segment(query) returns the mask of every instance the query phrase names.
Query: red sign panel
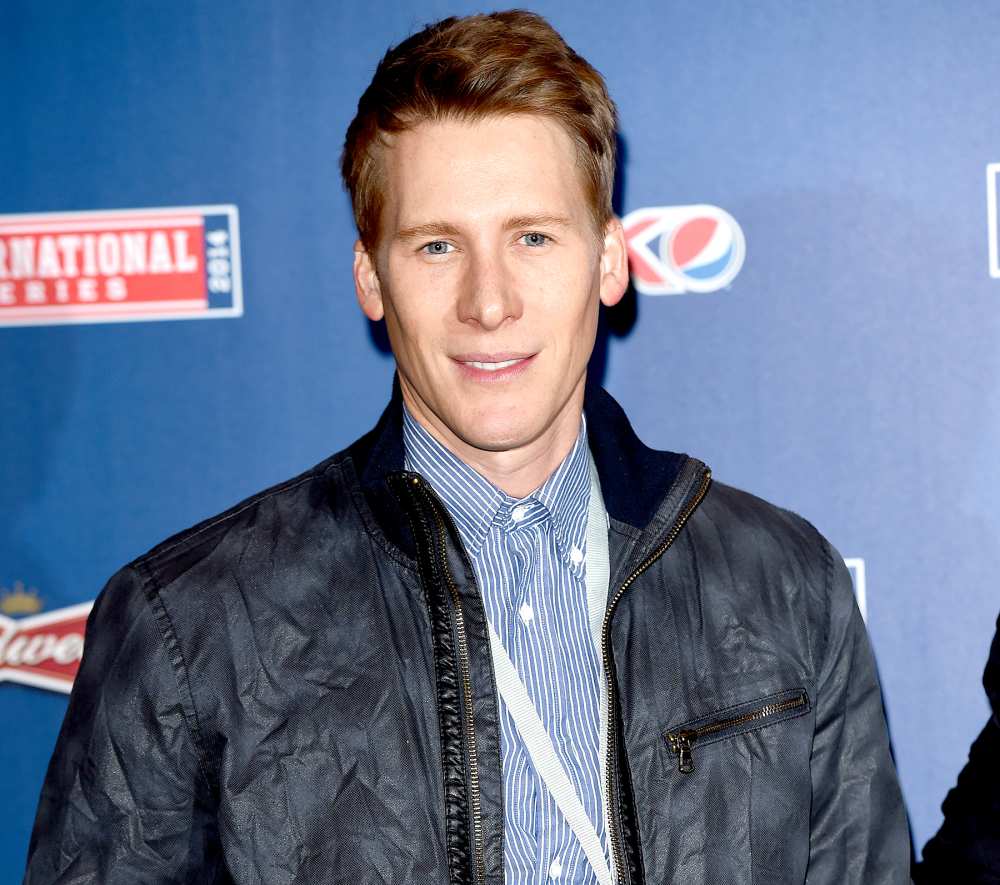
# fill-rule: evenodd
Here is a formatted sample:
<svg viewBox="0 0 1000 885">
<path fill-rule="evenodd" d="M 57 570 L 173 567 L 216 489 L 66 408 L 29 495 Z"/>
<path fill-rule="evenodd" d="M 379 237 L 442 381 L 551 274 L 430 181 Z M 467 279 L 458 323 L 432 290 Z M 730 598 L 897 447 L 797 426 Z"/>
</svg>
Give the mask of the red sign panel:
<svg viewBox="0 0 1000 885">
<path fill-rule="evenodd" d="M 83 652 L 85 626 L 93 601 L 16 620 L 0 614 L 0 682 L 7 681 L 69 693 L 75 679 Z"/>
<path fill-rule="evenodd" d="M 234 205 L 29 215 L 0 215 L 0 325 L 69 323 L 232 316 L 242 315 L 242 300 L 237 211 Z"/>
</svg>

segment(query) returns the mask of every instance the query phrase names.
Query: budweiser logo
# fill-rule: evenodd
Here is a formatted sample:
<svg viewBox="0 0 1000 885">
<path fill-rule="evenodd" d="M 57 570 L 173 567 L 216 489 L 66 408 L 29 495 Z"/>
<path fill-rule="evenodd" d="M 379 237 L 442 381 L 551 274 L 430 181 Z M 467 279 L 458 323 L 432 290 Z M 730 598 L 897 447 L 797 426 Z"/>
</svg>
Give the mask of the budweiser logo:
<svg viewBox="0 0 1000 885">
<path fill-rule="evenodd" d="M 85 623 L 94 602 L 87 602 L 54 611 L 17 620 L 0 615 L 0 681 L 9 681 L 31 686 L 70 693 L 83 654 Z"/>
</svg>

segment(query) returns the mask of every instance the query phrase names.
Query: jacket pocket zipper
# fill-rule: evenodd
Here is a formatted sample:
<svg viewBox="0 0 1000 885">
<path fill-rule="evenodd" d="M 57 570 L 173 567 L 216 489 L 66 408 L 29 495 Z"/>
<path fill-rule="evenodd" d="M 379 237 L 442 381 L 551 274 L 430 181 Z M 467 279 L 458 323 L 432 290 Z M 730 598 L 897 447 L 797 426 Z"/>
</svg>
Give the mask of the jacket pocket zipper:
<svg viewBox="0 0 1000 885">
<path fill-rule="evenodd" d="M 760 723 L 759 727 L 768 724 L 767 720 L 779 715 L 808 706 L 808 696 L 803 689 L 789 698 L 765 704 L 742 714 L 710 722 L 696 728 L 684 729 L 667 733 L 666 737 L 672 753 L 678 757 L 678 771 L 686 775 L 694 771 L 693 749 L 695 742 L 708 737 L 724 737 L 724 732 L 754 723 Z"/>
</svg>

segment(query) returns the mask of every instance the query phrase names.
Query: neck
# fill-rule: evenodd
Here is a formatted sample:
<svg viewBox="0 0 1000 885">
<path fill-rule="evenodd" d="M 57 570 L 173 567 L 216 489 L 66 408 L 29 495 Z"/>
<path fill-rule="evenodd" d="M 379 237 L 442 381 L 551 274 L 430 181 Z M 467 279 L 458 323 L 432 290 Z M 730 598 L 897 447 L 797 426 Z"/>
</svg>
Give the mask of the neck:
<svg viewBox="0 0 1000 885">
<path fill-rule="evenodd" d="M 404 381 L 402 388 L 404 402 L 412 417 L 442 445 L 494 485 L 516 499 L 525 497 L 541 486 L 571 451 L 579 433 L 582 413 L 584 385 L 582 381 L 560 411 L 538 436 L 520 445 L 501 450 L 480 449 L 460 438 L 438 419 L 420 406 Z"/>
</svg>

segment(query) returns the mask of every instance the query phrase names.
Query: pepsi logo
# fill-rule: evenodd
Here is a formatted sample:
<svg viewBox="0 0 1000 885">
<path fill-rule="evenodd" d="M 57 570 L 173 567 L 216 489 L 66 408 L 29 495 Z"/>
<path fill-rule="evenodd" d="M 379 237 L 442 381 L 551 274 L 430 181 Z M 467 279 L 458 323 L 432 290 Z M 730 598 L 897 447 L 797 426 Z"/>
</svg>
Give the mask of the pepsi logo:
<svg viewBox="0 0 1000 885">
<path fill-rule="evenodd" d="M 629 213 L 623 220 L 633 284 L 640 293 L 654 295 L 713 292 L 728 286 L 738 274 L 743 265 L 746 249 L 743 231 L 733 217 L 721 208 L 705 204 L 698 205 L 642 208 Z"/>
</svg>

